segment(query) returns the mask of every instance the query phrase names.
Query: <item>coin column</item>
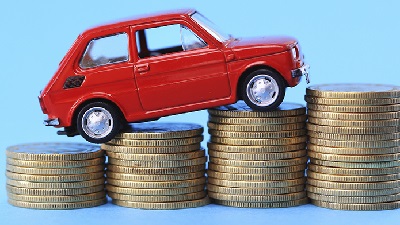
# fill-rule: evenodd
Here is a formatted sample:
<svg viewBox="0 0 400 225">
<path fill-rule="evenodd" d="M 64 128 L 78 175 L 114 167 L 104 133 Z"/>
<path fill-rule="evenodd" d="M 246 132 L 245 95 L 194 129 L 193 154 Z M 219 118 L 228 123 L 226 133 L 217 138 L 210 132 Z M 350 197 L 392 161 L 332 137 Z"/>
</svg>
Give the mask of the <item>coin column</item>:
<svg viewBox="0 0 400 225">
<path fill-rule="evenodd" d="M 240 207 L 268 208 L 273 207 L 287 207 L 300 205 L 308 202 L 305 190 L 305 171 L 307 159 L 306 152 L 305 107 L 299 104 L 283 103 L 277 110 L 268 112 L 260 112 L 252 111 L 244 102 L 240 101 L 238 103 L 209 110 L 209 121 L 208 126 L 211 137 L 208 146 L 208 151 L 210 160 L 208 170 L 208 193 L 215 203 L 229 206 Z"/>
<path fill-rule="evenodd" d="M 359 84 L 328 84 L 308 87 L 305 98 L 308 104 L 308 132 L 310 139 L 308 147 L 310 160 L 307 184 L 308 196 L 312 199 L 312 203 L 318 206 L 335 209 L 350 210 L 379 210 L 399 208 L 400 204 L 400 125 L 399 121 L 400 99 L 400 87 L 389 85 Z"/>
<path fill-rule="evenodd" d="M 8 147 L 6 151 L 7 159 L 7 164 L 6 169 L 8 202 L 12 205 L 20 207 L 42 209 L 69 209 L 91 207 L 100 205 L 107 202 L 106 195 L 104 190 L 105 178 L 104 179 L 105 159 L 104 152 L 98 146 L 85 144 L 63 143 L 39 143 L 35 144 L 20 145 Z"/>
<path fill-rule="evenodd" d="M 200 143 L 203 139 L 203 126 L 187 123 L 160 123 L 152 122 L 132 125 L 107 144 L 103 144 L 102 148 L 106 150 L 108 156 L 107 177 L 106 189 L 114 204 L 127 207 L 150 209 L 176 209 L 202 206 L 208 204 L 209 200 L 205 191 L 205 164 L 207 159 Z"/>
</svg>

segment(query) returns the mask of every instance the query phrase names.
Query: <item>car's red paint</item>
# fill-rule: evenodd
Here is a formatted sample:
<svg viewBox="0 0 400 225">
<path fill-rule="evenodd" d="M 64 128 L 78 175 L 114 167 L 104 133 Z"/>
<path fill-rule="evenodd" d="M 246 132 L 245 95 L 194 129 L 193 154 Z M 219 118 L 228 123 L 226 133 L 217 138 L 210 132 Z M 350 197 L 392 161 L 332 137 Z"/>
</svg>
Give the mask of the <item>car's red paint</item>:
<svg viewBox="0 0 400 225">
<path fill-rule="evenodd" d="M 300 52 L 296 39 L 287 37 L 280 37 L 249 39 L 232 39 L 224 43 L 218 41 L 190 17 L 194 10 L 181 10 L 168 13 L 158 14 L 104 25 L 89 29 L 81 34 L 74 43 L 61 62 L 57 71 L 43 90 L 39 97 L 42 109 L 49 119 L 58 119 L 57 127 L 70 127 L 76 125 L 74 120 L 78 109 L 88 102 L 98 99 L 112 103 L 118 107 L 128 122 L 142 121 L 159 117 L 234 103 L 238 100 L 238 86 L 241 77 L 254 68 L 266 67 L 277 71 L 284 79 L 290 88 L 300 83 L 300 77 L 292 77 L 291 71 L 303 66 L 303 57 Z M 138 53 L 135 32 L 139 30 L 177 23 L 186 26 L 207 43 L 208 47 L 145 58 L 139 58 Z M 129 59 L 125 62 L 100 66 L 88 69 L 82 69 L 79 64 L 86 47 L 91 40 L 123 32 L 128 34 L 129 48 Z M 64 81 L 69 77 L 79 75 L 86 76 L 80 87 L 63 89 Z M 293 58 L 291 50 L 295 47 L 299 57 Z"/>
</svg>

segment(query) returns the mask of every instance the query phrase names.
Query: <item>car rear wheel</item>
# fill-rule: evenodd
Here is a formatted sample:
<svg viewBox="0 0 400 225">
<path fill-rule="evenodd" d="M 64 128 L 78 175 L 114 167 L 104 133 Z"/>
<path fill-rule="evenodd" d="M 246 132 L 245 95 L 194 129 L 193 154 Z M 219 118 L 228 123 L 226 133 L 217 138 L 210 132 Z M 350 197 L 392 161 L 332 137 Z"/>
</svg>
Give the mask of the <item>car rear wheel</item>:
<svg viewBox="0 0 400 225">
<path fill-rule="evenodd" d="M 246 77 L 242 86 L 242 98 L 246 103 L 250 107 L 254 110 L 259 111 L 267 111 L 272 110 L 279 106 L 282 102 L 284 98 L 285 94 L 286 85 L 283 79 L 277 72 L 267 69 L 260 69 L 251 73 Z"/>
<path fill-rule="evenodd" d="M 90 142 L 95 143 L 102 143 L 110 141 L 120 131 L 121 125 L 121 120 L 120 115 L 116 109 L 112 106 L 106 103 L 102 102 L 95 102 L 87 105 L 82 108 L 79 113 L 77 117 L 77 129 L 83 138 Z"/>
</svg>

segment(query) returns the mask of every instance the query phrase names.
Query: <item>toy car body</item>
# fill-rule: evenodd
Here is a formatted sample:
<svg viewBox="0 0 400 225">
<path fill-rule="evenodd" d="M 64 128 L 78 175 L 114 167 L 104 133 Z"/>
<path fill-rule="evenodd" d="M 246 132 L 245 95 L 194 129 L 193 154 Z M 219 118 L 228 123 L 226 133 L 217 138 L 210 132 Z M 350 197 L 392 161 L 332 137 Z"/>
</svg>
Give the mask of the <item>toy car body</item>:
<svg viewBox="0 0 400 225">
<path fill-rule="evenodd" d="M 72 136 L 78 133 L 90 142 L 103 143 L 113 138 L 127 122 L 147 121 L 170 115 L 230 104 L 242 98 L 252 109 L 264 111 L 273 109 L 283 101 L 286 87 L 297 86 L 303 74 L 308 78 L 308 65 L 304 64 L 302 55 L 297 40 L 289 37 L 267 37 L 248 39 L 237 39 L 219 32 L 212 23 L 195 10 L 179 10 L 177 11 L 128 20 L 100 26 L 87 30 L 80 35 L 60 63 L 57 71 L 41 93 L 39 99 L 43 113 L 48 115 L 44 125 L 66 128 L 60 133 Z M 159 46 L 160 40 L 173 43 L 166 46 Z M 174 41 L 167 38 L 174 35 L 178 38 Z"/>
</svg>

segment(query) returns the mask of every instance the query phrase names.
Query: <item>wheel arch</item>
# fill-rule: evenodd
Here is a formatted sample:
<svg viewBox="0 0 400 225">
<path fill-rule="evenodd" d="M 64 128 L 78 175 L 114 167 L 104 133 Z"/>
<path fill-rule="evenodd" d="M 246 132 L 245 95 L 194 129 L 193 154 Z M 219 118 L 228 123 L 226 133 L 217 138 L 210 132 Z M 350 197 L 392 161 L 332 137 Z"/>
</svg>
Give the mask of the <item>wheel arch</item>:
<svg viewBox="0 0 400 225">
<path fill-rule="evenodd" d="M 91 103 L 98 102 L 102 102 L 108 104 L 114 108 L 118 113 L 123 121 L 124 122 L 126 122 L 125 116 L 123 112 L 119 106 L 113 101 L 109 99 L 101 97 L 94 97 L 96 98 L 92 98 L 81 101 L 77 105 L 74 109 L 71 115 L 71 127 L 75 129 L 76 129 L 77 125 L 77 118 L 79 113 L 82 109 L 82 108 Z"/>
<path fill-rule="evenodd" d="M 258 64 L 256 65 L 252 65 L 245 69 L 240 76 L 237 85 L 237 94 L 236 92 L 237 98 L 238 100 L 242 100 L 242 95 L 241 97 L 242 89 L 242 84 L 248 75 L 253 72 L 260 69 L 266 69 L 271 70 L 275 72 L 281 76 L 283 81 L 284 81 L 286 88 L 288 85 L 288 84 L 286 80 L 281 74 L 281 73 L 274 68 L 265 64 Z"/>
</svg>

